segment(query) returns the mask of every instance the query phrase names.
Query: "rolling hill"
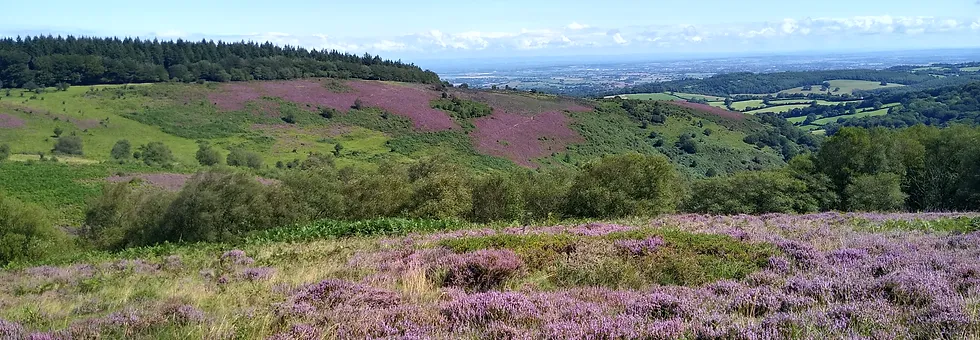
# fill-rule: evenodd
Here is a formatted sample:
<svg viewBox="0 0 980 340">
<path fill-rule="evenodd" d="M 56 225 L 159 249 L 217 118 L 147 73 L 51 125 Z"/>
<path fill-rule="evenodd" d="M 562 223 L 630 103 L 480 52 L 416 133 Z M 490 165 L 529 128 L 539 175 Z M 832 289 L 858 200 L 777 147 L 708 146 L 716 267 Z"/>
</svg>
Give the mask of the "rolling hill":
<svg viewBox="0 0 980 340">
<path fill-rule="evenodd" d="M 61 90 L 50 88 L 42 90 L 6 89 L 0 92 L 0 144 L 10 145 L 11 157 L 0 166 L 1 177 L 20 176 L 18 181 L 0 181 L 0 188 L 19 198 L 61 210 L 65 221 L 77 219 L 86 196 L 98 191 L 99 184 L 112 175 L 190 173 L 201 168 L 196 157 L 202 143 L 217 151 L 222 164 L 233 151 L 253 155 L 255 172 L 275 177 L 276 168 L 293 166 L 312 156 L 327 157 L 339 167 L 375 168 L 388 162 L 404 162 L 436 156 L 478 170 L 574 166 L 606 154 L 633 152 L 667 155 L 682 172 L 695 177 L 774 167 L 784 164 L 786 149 L 779 144 L 769 146 L 744 142 L 749 135 L 772 134 L 780 129 L 753 117 L 704 105 L 683 102 L 665 103 L 613 99 L 593 101 L 516 91 L 484 91 L 425 84 L 330 78 L 308 78 L 292 80 L 193 84 L 174 83 L 74 86 Z M 112 151 L 120 140 L 127 140 L 135 157 L 156 142 L 163 143 L 173 156 L 172 164 L 155 164 L 131 157 L 113 157 Z M 80 154 L 55 154 L 52 149 L 59 140 L 78 137 L 82 146 Z M 179 180 L 180 176 L 144 177 L 148 182 Z M 792 138 L 788 145 L 792 150 L 807 148 Z"/>
</svg>

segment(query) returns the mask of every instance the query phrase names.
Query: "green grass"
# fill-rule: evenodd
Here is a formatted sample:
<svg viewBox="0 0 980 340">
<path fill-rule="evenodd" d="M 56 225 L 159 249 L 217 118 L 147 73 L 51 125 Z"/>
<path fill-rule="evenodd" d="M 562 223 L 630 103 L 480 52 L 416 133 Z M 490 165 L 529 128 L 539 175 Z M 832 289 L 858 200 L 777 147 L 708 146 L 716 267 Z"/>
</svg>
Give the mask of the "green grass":
<svg viewBox="0 0 980 340">
<path fill-rule="evenodd" d="M 673 95 L 680 98 L 688 100 L 693 99 L 708 101 L 720 101 L 722 102 L 726 99 L 723 97 L 716 96 L 697 94 L 677 92 L 674 92 Z"/>
<path fill-rule="evenodd" d="M 715 107 L 723 108 L 727 108 L 724 101 L 711 101 L 713 102 L 708 102 L 708 105 Z"/>
<path fill-rule="evenodd" d="M 738 111 L 744 111 L 750 107 L 761 107 L 766 106 L 763 104 L 763 100 L 759 99 L 760 100 L 752 100 L 733 102 L 731 106 L 734 109 Z"/>
<path fill-rule="evenodd" d="M 810 104 L 801 104 L 797 105 L 788 105 L 772 106 L 760 109 L 748 111 L 745 111 L 746 114 L 771 113 L 778 113 L 787 112 L 799 108 L 805 108 L 810 106 Z"/>
<path fill-rule="evenodd" d="M 830 92 L 834 94 L 841 94 L 850 93 L 856 90 L 870 90 L 891 87 L 899 87 L 905 85 L 893 83 L 889 83 L 885 86 L 881 86 L 880 82 L 856 80 L 830 80 L 830 91 L 832 91 L 839 86 L 840 90 L 837 92 Z M 820 92 L 820 84 L 814 84 L 812 91 L 803 91 L 801 87 L 794 88 L 781 91 L 778 93 L 795 94 L 826 93 L 826 91 Z"/>
<path fill-rule="evenodd" d="M 774 100 L 769 102 L 773 105 L 779 105 L 806 104 L 810 104 L 814 102 L 814 100 L 791 99 L 790 99 L 787 99 L 783 100 Z"/>
<path fill-rule="evenodd" d="M 959 70 L 963 72 L 976 72 L 980 71 L 980 66 L 975 66 L 977 67 L 968 67 L 960 68 Z"/>
<path fill-rule="evenodd" d="M 162 169 L 153 169 L 134 164 L 125 165 L 111 164 L 94 164 L 84 165 L 47 162 L 22 162 L 11 161 L 0 163 L 0 190 L 13 197 L 25 202 L 36 204 L 48 211 L 51 219 L 60 225 L 80 223 L 83 215 L 83 209 L 88 199 L 100 193 L 105 178 L 117 172 L 158 171 Z"/>
<path fill-rule="evenodd" d="M 629 99 L 648 100 L 659 100 L 663 101 L 678 100 L 682 100 L 683 98 L 665 93 L 644 93 L 642 94 L 636 94 L 618 95 L 621 97 L 625 97 Z"/>
<path fill-rule="evenodd" d="M 946 71 L 950 69 L 945 67 L 932 66 L 930 67 L 920 67 L 912 69 L 912 71 L 916 72 L 925 71 Z"/>
<path fill-rule="evenodd" d="M 802 117 L 792 117 L 786 118 L 786 120 L 791 122 L 792 123 L 801 123 L 806 120 L 806 117 L 804 116 L 800 116 Z"/>
</svg>

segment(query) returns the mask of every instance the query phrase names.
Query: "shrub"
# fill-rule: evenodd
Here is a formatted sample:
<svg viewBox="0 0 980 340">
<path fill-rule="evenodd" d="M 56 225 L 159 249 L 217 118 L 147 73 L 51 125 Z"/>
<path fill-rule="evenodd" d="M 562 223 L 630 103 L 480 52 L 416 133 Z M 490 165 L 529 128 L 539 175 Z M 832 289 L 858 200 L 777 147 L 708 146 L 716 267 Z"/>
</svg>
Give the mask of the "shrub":
<svg viewBox="0 0 980 340">
<path fill-rule="evenodd" d="M 517 271 L 523 267 L 523 262 L 517 254 L 510 250 L 485 249 L 460 255 L 450 267 L 447 275 L 442 285 L 460 287 L 477 291 L 487 291 L 501 286 L 506 280 L 514 275 Z"/>
<path fill-rule="evenodd" d="M 555 168 L 536 172 L 528 172 L 516 177 L 520 191 L 525 218 L 533 220 L 540 220 L 553 217 L 558 218 L 564 215 L 568 204 L 568 199 L 576 173 L 572 169 Z"/>
<path fill-rule="evenodd" d="M 2 162 L 8 159 L 10 155 L 11 151 L 10 146 L 7 144 L 0 144 L 0 162 Z"/>
<path fill-rule="evenodd" d="M 412 193 L 406 209 L 411 216 L 426 218 L 449 218 L 465 216 L 472 208 L 472 196 L 470 186 L 470 179 L 467 173 L 461 169 L 439 160 L 424 160 L 416 163 L 409 168 L 409 180 L 411 181 Z"/>
<path fill-rule="evenodd" d="M 260 169 L 262 165 L 262 161 L 261 156 L 257 153 L 238 148 L 232 150 L 227 157 L 226 163 L 230 166 L 245 167 L 256 169 Z"/>
<path fill-rule="evenodd" d="M 42 210 L 7 197 L 0 192 L 0 267 L 12 261 L 31 259 L 35 260 L 52 254 L 58 249 L 64 249 L 67 243 L 65 235 L 45 219 Z"/>
<path fill-rule="evenodd" d="M 673 165 L 663 156 L 647 156 L 635 154 L 609 156 L 585 165 L 576 177 L 569 196 L 569 212 L 575 215 L 585 217 L 597 217 L 658 214 L 674 211 L 679 198 L 680 182 Z"/>
<path fill-rule="evenodd" d="M 331 167 L 318 167 L 314 169 L 290 172 L 282 179 L 283 187 L 287 190 L 291 199 L 304 207 L 304 215 L 314 220 L 327 219 L 340 219 L 345 218 L 346 201 L 343 195 L 343 184 L 340 180 L 338 172 Z"/>
<path fill-rule="evenodd" d="M 474 180 L 471 194 L 472 208 L 469 217 L 475 221 L 486 222 L 504 220 L 513 220 L 521 218 L 523 214 L 521 189 L 511 175 L 506 173 L 495 172 Z"/>
<path fill-rule="evenodd" d="M 156 229 L 162 222 L 163 214 L 174 199 L 174 194 L 150 186 L 140 187 L 130 183 L 117 183 L 107 185 L 103 190 L 103 194 L 91 200 L 88 204 L 85 214 L 84 225 L 80 235 L 98 249 L 111 250 L 119 250 L 127 247 L 153 243 L 148 234 Z"/>
<path fill-rule="evenodd" d="M 902 179 L 899 175 L 891 173 L 881 173 L 881 174 L 861 176 L 854 179 L 853 182 L 846 187 L 845 192 L 848 199 L 848 205 L 850 210 L 861 211 L 896 211 L 901 210 L 904 206 L 907 195 L 901 191 L 901 185 Z"/>
<path fill-rule="evenodd" d="M 164 215 L 162 224 L 152 235 L 152 242 L 169 242 L 226 241 L 233 240 L 244 233 L 293 223 L 299 220 L 296 205 L 288 199 L 280 188 L 263 186 L 253 177 L 238 173 L 216 172 L 201 172 L 191 178 L 170 205 Z"/>
<path fill-rule="evenodd" d="M 206 166 L 210 166 L 217 165 L 221 163 L 221 156 L 220 152 L 212 147 L 209 143 L 205 142 L 199 142 L 199 148 L 196 153 L 195 157 L 200 164 Z"/>
<path fill-rule="evenodd" d="M 64 130 L 60 127 L 55 127 L 53 131 L 54 135 L 54 137 L 60 137 L 63 133 Z"/>
<path fill-rule="evenodd" d="M 173 165 L 174 159 L 171 150 L 164 144 L 160 142 L 151 142 L 141 146 L 138 151 L 141 158 L 146 165 L 151 166 L 169 167 Z"/>
<path fill-rule="evenodd" d="M 343 195 L 347 202 L 346 213 L 347 219 L 369 219 L 396 216 L 400 214 L 413 193 L 411 185 L 407 180 L 407 176 L 403 166 L 382 164 L 377 170 L 355 171 L 350 168 L 341 169 L 340 174 L 343 184 Z"/>
<path fill-rule="evenodd" d="M 111 159 L 119 160 L 121 161 L 131 159 L 132 155 L 131 145 L 129 141 L 125 139 L 116 142 L 110 152 Z"/>
<path fill-rule="evenodd" d="M 718 214 L 749 214 L 807 212 L 812 212 L 819 208 L 818 202 L 809 193 L 805 182 L 796 179 L 783 172 L 742 172 L 731 176 L 705 179 L 694 182 L 691 188 L 691 194 L 687 199 L 684 205 L 684 210 L 694 212 Z"/>
<path fill-rule="evenodd" d="M 83 153 L 82 139 L 77 136 L 65 136 L 63 137 L 59 137 L 57 141 L 54 146 L 53 152 L 58 154 L 75 155 L 82 155 Z"/>
</svg>

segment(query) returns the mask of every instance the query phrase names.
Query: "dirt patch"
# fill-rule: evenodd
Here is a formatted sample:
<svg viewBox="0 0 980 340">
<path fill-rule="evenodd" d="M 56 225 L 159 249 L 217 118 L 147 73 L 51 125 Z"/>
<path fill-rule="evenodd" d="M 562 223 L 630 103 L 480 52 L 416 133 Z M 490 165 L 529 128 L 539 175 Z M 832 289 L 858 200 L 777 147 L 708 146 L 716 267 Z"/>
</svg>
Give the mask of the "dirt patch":
<svg viewBox="0 0 980 340">
<path fill-rule="evenodd" d="M 741 120 L 746 118 L 744 114 L 704 104 L 688 102 L 684 101 L 670 101 L 669 103 L 682 107 L 688 108 L 717 115 L 726 118 L 732 119 Z"/>
<path fill-rule="evenodd" d="M 578 133 L 568 127 L 569 118 L 562 113 L 553 111 L 530 116 L 500 112 L 496 112 L 490 116 L 480 118 L 473 121 L 476 129 L 471 135 L 478 151 L 484 153 L 509 159 L 520 165 L 530 167 L 537 167 L 532 159 L 548 156 L 554 153 L 563 152 L 567 144 L 585 141 Z"/>
<path fill-rule="evenodd" d="M 127 182 L 137 178 L 152 186 L 175 192 L 180 190 L 193 175 L 187 174 L 163 173 L 156 173 L 154 174 L 140 174 L 120 176 L 116 175 L 106 178 L 107 181 L 112 183 Z M 257 180 L 264 185 L 271 185 L 277 183 L 278 181 L 270 179 L 258 177 Z"/>
<path fill-rule="evenodd" d="M 25 122 L 21 119 L 17 117 L 7 114 L 0 113 L 0 128 L 19 128 L 24 126 Z"/>
<path fill-rule="evenodd" d="M 359 98 L 364 106 L 380 108 L 391 113 L 411 119 L 416 129 L 424 131 L 438 131 L 459 128 L 444 111 L 430 108 L 430 101 L 439 97 L 439 92 L 411 86 L 406 86 L 376 81 L 348 81 L 344 84 L 351 90 L 342 92 L 334 91 L 325 86 L 323 82 L 337 80 L 304 80 L 223 84 L 220 91 L 208 94 L 209 100 L 222 110 L 243 110 L 247 103 L 265 97 L 278 97 L 291 102 L 312 105 L 309 109 L 313 110 L 316 106 L 332 108 L 342 112 L 349 110 Z"/>
</svg>

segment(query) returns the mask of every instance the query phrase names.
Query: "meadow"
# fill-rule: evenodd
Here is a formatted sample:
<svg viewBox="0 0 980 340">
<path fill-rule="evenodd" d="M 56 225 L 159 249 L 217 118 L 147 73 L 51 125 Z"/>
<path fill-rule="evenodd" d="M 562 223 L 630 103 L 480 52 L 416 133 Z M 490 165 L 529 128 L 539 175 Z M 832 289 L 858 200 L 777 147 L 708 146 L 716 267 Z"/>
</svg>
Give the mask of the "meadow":
<svg viewBox="0 0 980 340">
<path fill-rule="evenodd" d="M 872 90 L 882 88 L 906 86 L 905 85 L 893 83 L 889 83 L 885 86 L 881 86 L 880 82 L 856 80 L 846 80 L 839 79 L 835 80 L 829 80 L 830 90 L 832 91 L 837 88 L 841 88 L 836 94 L 849 94 L 856 90 Z M 779 93 L 792 94 L 820 93 L 820 85 L 815 85 L 811 91 L 804 91 L 802 87 L 793 88 L 780 91 Z"/>
<path fill-rule="evenodd" d="M 625 338 L 692 339 L 767 338 L 971 338 L 980 332 L 980 269 L 975 259 L 980 253 L 976 215 L 940 214 L 822 214 L 802 215 L 726 216 L 686 215 L 541 225 L 437 223 L 415 220 L 383 220 L 352 223 L 324 223 L 282 228 L 258 234 L 238 243 L 207 243 L 182 246 L 164 245 L 112 253 L 93 252 L 41 263 L 19 263 L 0 272 L 0 335 L 6 338 L 265 338 L 269 339 L 478 338 L 620 339 Z"/>
</svg>

